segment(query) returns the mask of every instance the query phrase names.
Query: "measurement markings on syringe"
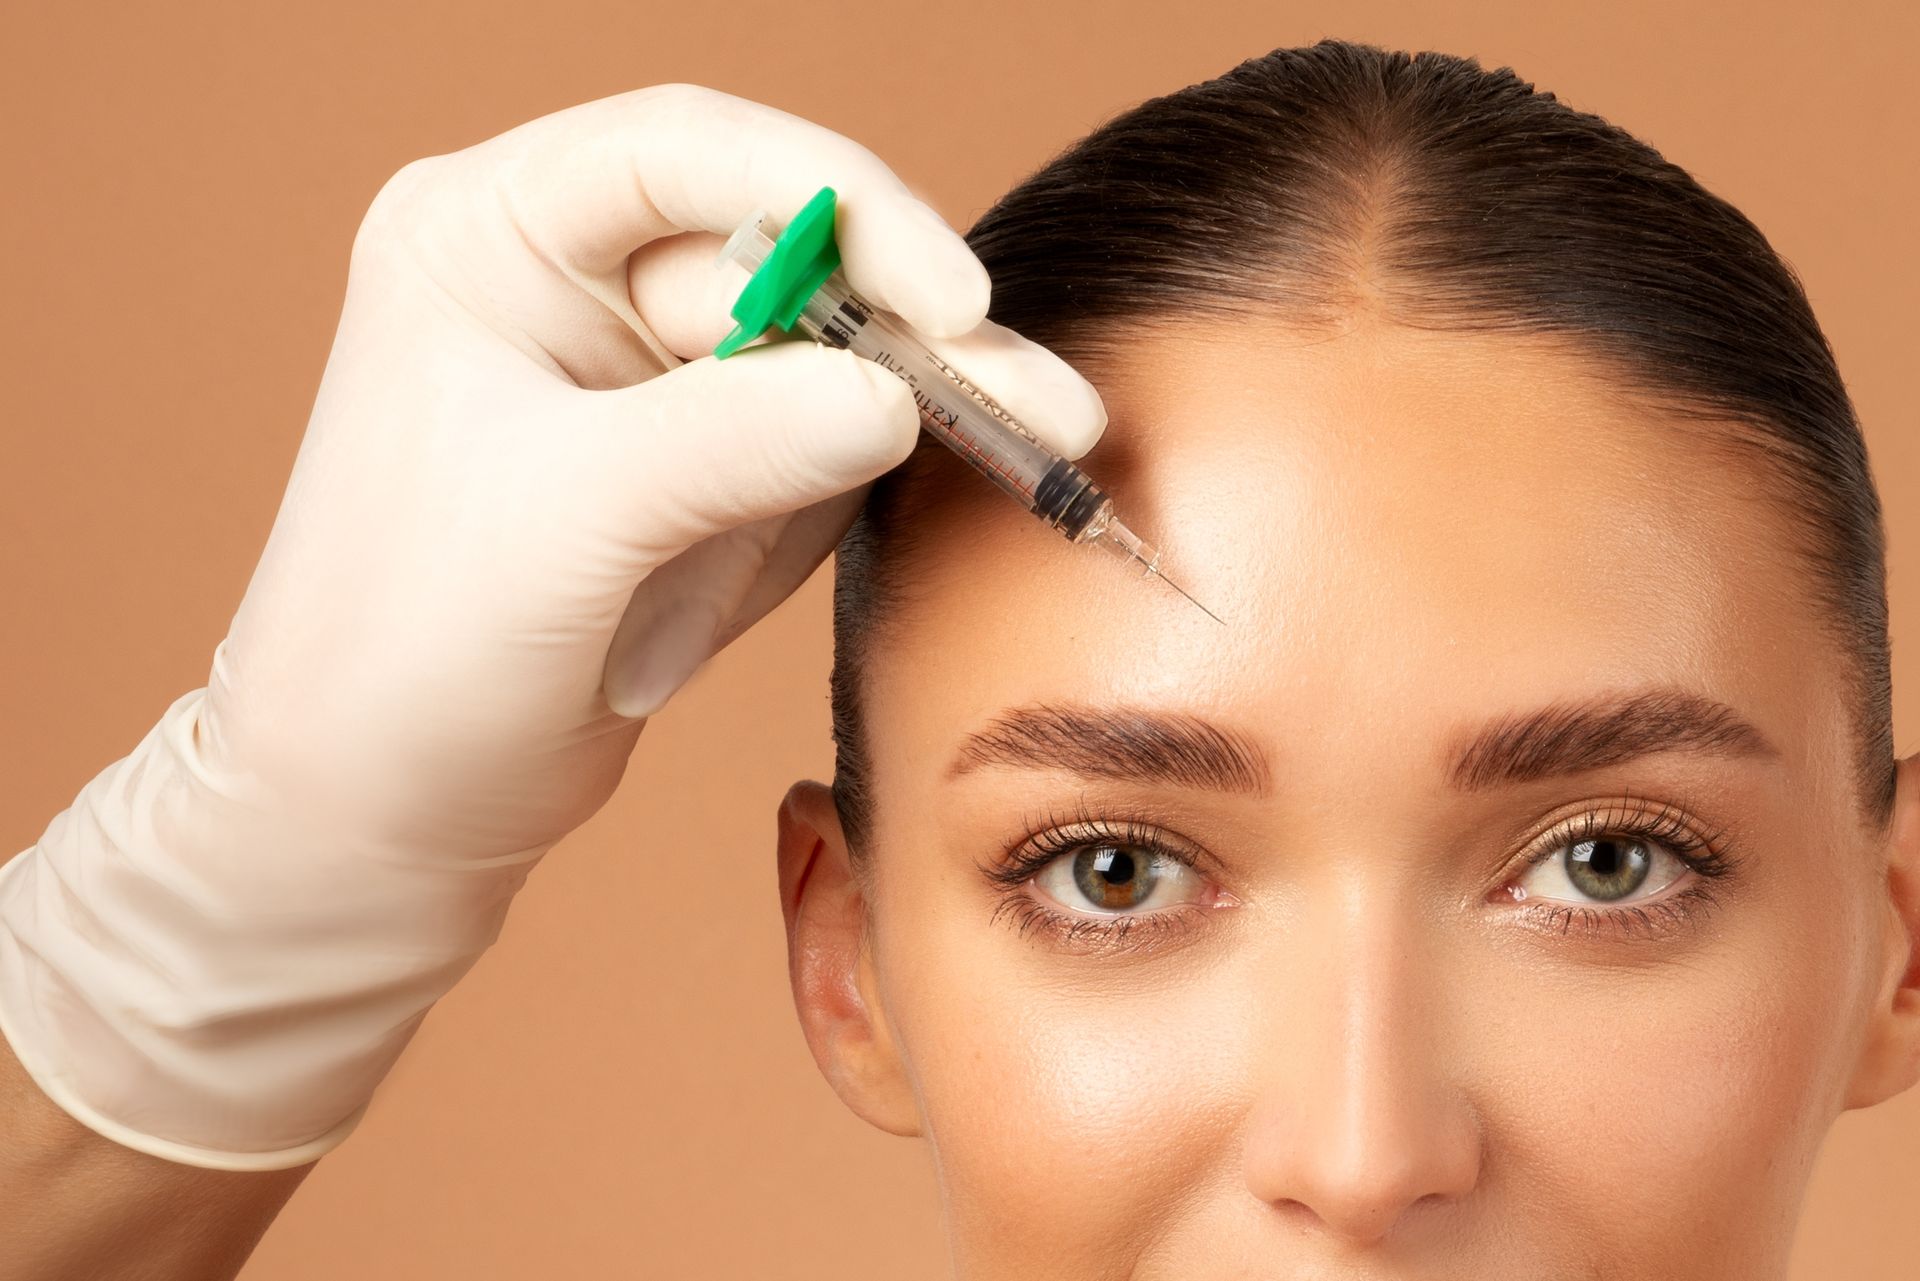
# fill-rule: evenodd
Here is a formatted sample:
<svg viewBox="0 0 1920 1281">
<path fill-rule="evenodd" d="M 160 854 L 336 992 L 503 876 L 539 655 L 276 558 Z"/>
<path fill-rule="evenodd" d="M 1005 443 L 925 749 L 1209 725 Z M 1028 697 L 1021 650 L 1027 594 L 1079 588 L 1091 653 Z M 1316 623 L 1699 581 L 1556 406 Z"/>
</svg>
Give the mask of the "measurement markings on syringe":
<svg viewBox="0 0 1920 1281">
<path fill-rule="evenodd" d="M 929 358 L 950 379 L 1004 425 L 1032 443 L 1045 448 L 1045 443 L 1003 408 L 994 400 L 976 387 L 959 372 L 941 360 L 937 354 L 929 351 Z"/>
<path fill-rule="evenodd" d="M 1023 475 L 978 446 L 976 437 L 970 436 L 956 428 L 951 428 L 942 434 L 965 456 L 978 462 L 982 466 L 1005 478 L 1019 491 L 1032 500 L 1034 493 L 1033 485 Z"/>
<path fill-rule="evenodd" d="M 1046 444 L 994 400 L 929 349 L 926 356 L 946 377 L 997 420 L 1033 444 L 1046 448 Z M 846 348 L 852 343 L 854 336 L 869 324 L 872 313 L 857 301 L 849 298 L 840 302 L 832 316 L 821 328 L 819 339 L 835 347 Z M 909 366 L 895 359 L 891 352 L 884 349 L 870 357 L 916 387 L 916 398 L 925 406 L 927 402 L 919 394 Z"/>
<path fill-rule="evenodd" d="M 923 390 L 912 366 L 897 359 L 892 352 L 884 349 L 874 353 L 870 359 L 899 376 L 908 383 L 918 407 L 930 430 L 955 442 L 969 458 L 977 460 L 980 465 L 1004 477 L 1022 493 L 1031 497 L 1033 491 L 1032 482 L 980 444 L 977 436 L 968 434 L 959 427 L 960 414 L 942 405 Z"/>
</svg>

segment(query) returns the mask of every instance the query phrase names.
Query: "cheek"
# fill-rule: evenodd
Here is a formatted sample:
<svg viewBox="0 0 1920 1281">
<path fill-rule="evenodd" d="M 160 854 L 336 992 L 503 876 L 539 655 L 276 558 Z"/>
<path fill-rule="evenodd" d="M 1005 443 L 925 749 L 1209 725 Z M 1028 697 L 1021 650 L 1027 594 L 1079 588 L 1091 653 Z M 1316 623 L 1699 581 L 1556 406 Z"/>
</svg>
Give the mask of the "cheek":
<svg viewBox="0 0 1920 1281">
<path fill-rule="evenodd" d="M 1481 1003 L 1474 1042 L 1480 1071 L 1477 1105 L 1486 1123 L 1491 1175 L 1519 1180 L 1504 1190 L 1509 1204 L 1528 1202 L 1557 1225 L 1551 1230 L 1602 1249 L 1615 1260 L 1638 1259 L 1655 1275 L 1728 1276 L 1771 1263 L 1794 1224 L 1814 1157 L 1835 1112 L 1835 1093 L 1847 1063 L 1850 962 L 1842 946 L 1781 947 L 1779 935 L 1745 924 L 1688 959 L 1629 969 L 1550 963 L 1530 973 L 1509 964 L 1488 978 L 1503 982 L 1503 1000 Z"/>
<path fill-rule="evenodd" d="M 984 930 L 946 932 L 930 919 L 882 968 L 883 999 L 910 1068 L 942 1183 L 953 1242 L 981 1272 L 1047 1258 L 1058 1276 L 1124 1275 L 1127 1263 L 1166 1231 L 1181 1199 L 1223 1168 L 1235 1126 L 1235 1055 L 1219 1052 L 1240 1020 L 1209 986 L 1175 982 L 1148 969 L 1116 967 L 1106 983 L 1084 977 L 1100 962 L 1080 959 L 1072 983 L 1059 982 L 1061 959 L 1046 956 L 1044 944 L 983 938 Z"/>
</svg>

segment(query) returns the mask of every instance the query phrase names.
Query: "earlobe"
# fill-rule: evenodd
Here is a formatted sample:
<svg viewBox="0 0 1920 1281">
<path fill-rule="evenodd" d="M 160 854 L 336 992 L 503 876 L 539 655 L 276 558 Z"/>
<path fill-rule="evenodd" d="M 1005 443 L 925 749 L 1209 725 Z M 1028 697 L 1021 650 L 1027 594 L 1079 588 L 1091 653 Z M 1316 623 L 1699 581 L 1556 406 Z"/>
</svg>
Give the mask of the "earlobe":
<svg viewBox="0 0 1920 1281">
<path fill-rule="evenodd" d="M 1860 1057 L 1842 1105 L 1848 1109 L 1870 1107 L 1902 1093 L 1920 1080 L 1920 753 L 1898 761 L 1894 811 L 1886 853 L 1884 912 L 1886 916 L 1880 979 Z"/>
<path fill-rule="evenodd" d="M 787 932 L 791 986 L 805 1036 L 822 1074 L 850 1109 L 878 1128 L 903 1137 L 920 1134 L 918 1108 L 877 993 L 866 925 L 866 907 L 831 791 L 819 782 L 801 781 L 790 787 L 777 815 L 779 890 Z"/>
</svg>

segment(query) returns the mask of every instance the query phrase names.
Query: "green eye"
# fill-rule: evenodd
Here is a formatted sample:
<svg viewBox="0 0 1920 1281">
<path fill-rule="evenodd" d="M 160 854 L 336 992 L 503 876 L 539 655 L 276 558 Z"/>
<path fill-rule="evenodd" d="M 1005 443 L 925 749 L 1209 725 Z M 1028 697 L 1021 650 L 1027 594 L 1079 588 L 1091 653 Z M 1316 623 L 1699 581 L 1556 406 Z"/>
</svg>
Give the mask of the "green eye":
<svg viewBox="0 0 1920 1281">
<path fill-rule="evenodd" d="M 1663 843 L 1627 833 L 1602 833 L 1561 843 L 1516 882 L 1526 897 L 1571 904 L 1603 904 L 1636 902 L 1658 893 L 1685 874 L 1687 865 Z"/>
<path fill-rule="evenodd" d="M 1565 863 L 1568 882 L 1584 894 L 1599 901 L 1612 901 L 1624 898 L 1640 887 L 1647 879 L 1652 865 L 1652 858 L 1644 842 L 1610 837 L 1578 841 L 1566 847 Z"/>
</svg>

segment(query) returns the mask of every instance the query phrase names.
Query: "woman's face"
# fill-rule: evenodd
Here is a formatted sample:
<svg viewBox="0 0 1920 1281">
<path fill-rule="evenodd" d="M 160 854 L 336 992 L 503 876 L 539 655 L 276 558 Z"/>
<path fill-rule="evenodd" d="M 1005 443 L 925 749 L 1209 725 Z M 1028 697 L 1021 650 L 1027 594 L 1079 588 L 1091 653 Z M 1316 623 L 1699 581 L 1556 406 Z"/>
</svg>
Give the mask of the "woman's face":
<svg viewBox="0 0 1920 1281">
<path fill-rule="evenodd" d="M 1887 844 L 1858 817 L 1847 695 L 1769 488 L 1719 448 L 1727 433 L 1632 406 L 1571 351 L 1538 340 L 1360 325 L 1334 338 L 1251 332 L 1243 322 L 1137 342 L 1125 364 L 1096 371 L 1113 423 L 1087 464 L 1180 584 L 1227 621 L 1218 625 L 1167 588 L 1042 528 L 956 464 L 920 518 L 931 537 L 907 564 L 911 599 L 863 673 L 874 797 L 869 921 L 841 990 L 813 971 L 850 915 L 801 912 L 795 980 L 809 1034 L 842 1095 L 877 1124 L 930 1139 L 960 1276 L 1068 1279 L 1762 1278 L 1782 1268 L 1810 1163 L 1835 1114 L 1900 1086 L 1858 1075 L 1901 933 L 1878 868 Z M 785 844 L 844 861 L 837 825 L 822 820 Z M 860 892 L 824 874 L 810 895 Z"/>
</svg>

